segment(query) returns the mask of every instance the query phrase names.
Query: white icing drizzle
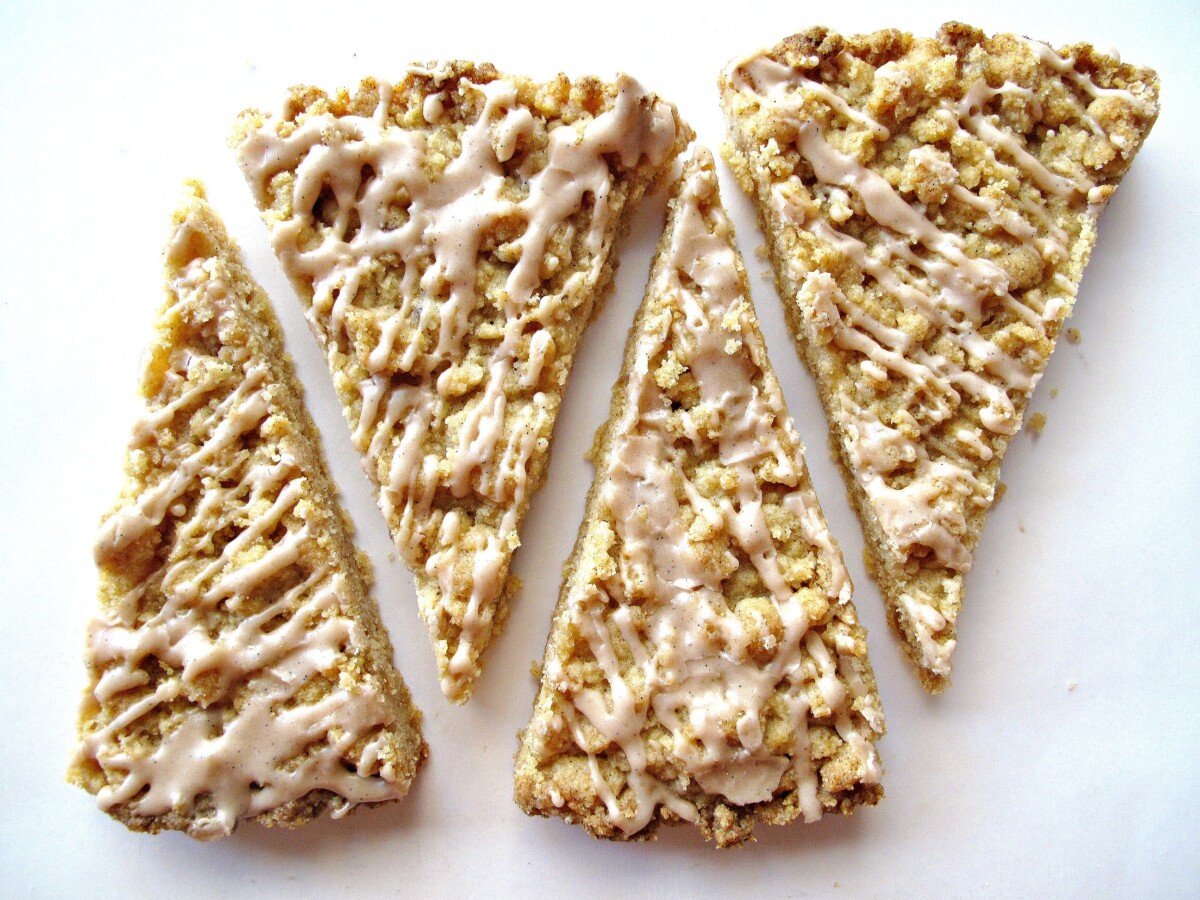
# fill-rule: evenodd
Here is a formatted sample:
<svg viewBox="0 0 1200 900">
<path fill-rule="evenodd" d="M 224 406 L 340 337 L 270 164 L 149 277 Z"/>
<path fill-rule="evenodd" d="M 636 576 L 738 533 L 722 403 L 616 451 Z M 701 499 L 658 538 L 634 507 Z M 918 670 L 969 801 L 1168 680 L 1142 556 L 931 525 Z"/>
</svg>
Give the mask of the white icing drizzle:
<svg viewBox="0 0 1200 900">
<path fill-rule="evenodd" d="M 475 660 L 487 639 L 515 546 L 530 461 L 545 451 L 557 404 L 543 391 L 557 349 L 547 326 L 574 315 L 581 329 L 590 311 L 579 302 L 599 281 L 608 252 L 607 233 L 620 208 L 613 202 L 613 155 L 628 169 L 646 158 L 656 167 L 666 160 L 677 137 L 673 111 L 623 74 L 611 110 L 576 125 L 558 125 L 549 134 L 545 165 L 535 172 L 510 164 L 535 127 L 534 117 L 517 100 L 517 84 L 501 78 L 482 84 L 458 81 L 457 104 L 477 98 L 483 107 L 461 135 L 459 152 L 436 177 L 429 174 L 433 139 L 429 131 L 399 127 L 390 116 L 391 86 L 382 85 L 373 117 L 312 115 L 282 134 L 270 120 L 247 137 L 240 147 L 241 165 L 265 210 L 273 176 L 293 169 L 292 217 L 272 222 L 272 241 L 289 276 L 313 290 L 307 319 L 327 350 L 332 370 L 358 373 L 357 398 L 345 407 L 366 470 L 376 484 L 398 548 L 413 569 L 442 586 L 436 597 L 421 591 L 422 616 L 449 656 L 441 688 L 450 697 L 460 697 L 475 675 Z M 476 282 L 485 238 L 501 223 L 519 223 L 520 236 L 494 252 L 511 265 L 502 298 L 504 319 L 479 358 L 469 352 L 473 312 L 496 298 L 479 296 Z M 474 497 L 497 513 L 482 531 L 467 520 L 447 526 L 436 496 Z M 560 286 L 548 286 L 559 263 L 552 244 L 582 227 L 586 254 Z M 373 307 L 362 287 L 383 265 L 400 280 L 400 307 Z M 440 123 L 455 85 L 446 84 L 440 93 L 424 99 L 423 117 Z M 319 228 L 317 204 L 323 192 L 332 192 L 337 211 L 332 227 Z M 455 587 L 454 568 L 463 556 L 473 558 L 469 592 Z M 571 222 L 581 210 L 591 213 L 582 224 Z M 463 373 L 475 373 L 464 389 Z M 310 246 L 314 228 L 321 240 Z"/>
<path fill-rule="evenodd" d="M 802 816 L 810 822 L 822 814 L 818 776 L 807 738 L 813 717 L 831 720 L 851 755 L 859 784 L 876 784 L 881 770 L 870 739 L 883 722 L 859 673 L 859 656 L 833 657 L 823 638 L 852 649 L 851 584 L 807 480 L 799 444 L 767 367 L 766 350 L 738 274 L 731 226 L 720 205 L 710 152 L 700 147 L 683 175 L 664 259 L 658 261 L 647 296 L 668 298 L 665 308 L 646 319 L 638 336 L 621 417 L 613 422 L 610 450 L 597 466 L 603 485 L 598 501 L 615 529 L 619 577 L 573 588 L 569 615 L 604 674 L 603 690 L 571 683 L 558 660 L 548 659 L 546 683 L 572 699 L 567 718 L 582 716 L 602 738 L 591 744 L 575 720 L 570 732 L 588 756 L 593 782 L 613 824 L 629 835 L 643 829 L 661 804 L 685 820 L 698 815 L 680 780 L 661 781 L 648 767 L 647 726 L 652 720 L 666 730 L 670 755 L 704 791 L 741 806 L 771 800 L 788 770 L 794 770 Z M 785 579 L 767 518 L 762 487 L 764 478 L 785 493 L 781 504 L 816 555 L 833 618 L 819 630 L 811 626 L 801 595 Z M 690 506 L 699 526 L 724 530 L 753 567 L 767 595 L 735 610 L 723 591 L 724 572 L 715 570 L 680 512 Z M 656 373 L 664 349 L 695 379 L 701 404 L 676 412 Z M 726 487 L 711 499 L 689 475 L 685 461 L 714 440 Z M 784 701 L 794 742 L 783 754 L 770 749 L 764 739 L 764 717 L 769 701 L 778 696 Z M 603 770 L 596 756 L 611 744 L 619 747 L 629 765 Z M 670 427 L 673 415 L 683 424 L 684 437 Z M 838 676 L 842 664 L 851 677 Z"/>
<path fill-rule="evenodd" d="M 1019 38 L 1025 47 L 1038 58 L 1039 62 L 1071 80 L 1073 84 L 1093 99 L 1110 98 L 1126 105 L 1144 115 L 1150 112 L 1151 100 L 1141 95 L 1125 89 L 1099 87 L 1090 77 L 1076 69 L 1075 57 L 1062 55 L 1047 44 L 1025 38 Z M 1116 50 L 1104 53 L 1119 62 L 1120 57 Z M 1095 125 L 1095 120 L 1089 116 L 1089 127 Z M 1120 148 L 1127 154 L 1129 148 Z M 1145 89 L 1143 85 L 1139 85 L 1139 90 Z"/>
<path fill-rule="evenodd" d="M 408 786 L 382 754 L 397 714 L 372 677 L 337 681 L 345 656 L 361 654 L 364 637 L 358 624 L 345 613 L 346 575 L 325 568 L 309 571 L 297 564 L 302 547 L 315 539 L 304 522 L 303 473 L 286 447 L 267 436 L 272 414 L 267 367 L 237 347 L 219 359 L 186 349 L 174 350 L 161 394 L 176 399 L 152 405 L 135 427 L 131 450 L 158 449 L 164 476 L 114 512 L 103 525 L 95 549 L 97 563 L 118 578 L 139 542 L 150 542 L 161 563 L 90 625 L 85 659 L 97 679 L 91 695 L 105 717 L 80 739 L 75 765 L 99 765 L 111 782 L 96 795 L 101 809 L 124 808 L 139 818 L 177 814 L 193 819 L 187 831 L 204 840 L 230 834 L 239 819 L 266 813 L 317 790 L 336 795 L 335 817 L 356 805 L 400 798 Z M 169 287 L 179 299 L 167 316 L 186 307 L 218 335 L 245 315 L 225 294 L 221 260 L 195 258 L 177 271 Z M 206 435 L 201 441 L 159 444 L 158 431 L 175 420 Z M 216 534 L 236 532 L 212 559 L 192 555 L 192 548 L 212 548 Z M 186 219 L 173 246 L 183 247 L 194 224 Z M 245 444 L 260 435 L 270 453 L 252 452 Z M 148 747 L 130 737 L 144 731 Z M 336 682 L 324 690 L 316 688 L 328 677 Z"/>
<path fill-rule="evenodd" d="M 930 604 L 924 603 L 906 593 L 900 593 L 900 607 L 915 635 L 928 669 L 936 675 L 947 676 L 950 672 L 949 660 L 957 642 L 952 638 L 940 641 L 935 637 L 954 623 L 954 615 L 944 615 Z M 957 586 L 960 582 L 952 582 Z"/>
<path fill-rule="evenodd" d="M 1054 332 L 1065 317 L 1076 286 L 1059 272 L 1034 292 L 1011 290 L 1007 273 L 990 260 L 973 256 L 963 238 L 940 228 L 925 203 L 906 199 L 888 180 L 841 147 L 859 146 L 843 136 L 887 141 L 889 131 L 822 84 L 818 90 L 805 74 L 759 53 L 727 68 L 726 81 L 747 106 L 796 125 L 795 147 L 812 171 L 770 188 L 775 214 L 843 255 L 905 309 L 934 326 L 929 333 L 955 352 L 933 352 L 933 338 L 918 342 L 905 331 L 882 322 L 844 294 L 832 276 L 791 262 L 809 342 L 845 349 L 864 376 L 863 387 L 839 389 L 829 413 L 842 423 L 845 459 L 868 498 L 891 549 L 900 561 L 929 554 L 954 574 L 969 571 L 972 556 L 964 541 L 971 512 L 991 505 L 993 489 L 971 473 L 999 456 L 1020 425 L 1017 409 L 1037 385 L 1046 359 L 1031 347 L 1013 355 L 980 330 L 998 305 L 1041 336 Z M 943 153 L 922 145 L 909 154 L 908 165 L 926 176 L 923 200 L 957 203 L 974 210 L 1052 271 L 1071 258 L 1069 235 L 1049 215 L 1051 200 L 1087 218 L 1098 215 L 1111 190 L 1101 190 L 1085 171 L 1055 172 L 1029 151 L 1021 137 L 998 125 L 987 106 L 994 97 L 1015 96 L 1040 116 L 1040 104 L 1030 89 L 1009 82 L 995 89 L 982 79 L 968 85 L 960 101 L 943 100 L 934 113 L 960 140 L 981 142 L 988 162 L 1011 175 L 1011 185 L 1032 184 L 1047 198 L 1041 202 L 1013 188 L 1002 194 L 967 189 Z M 930 670 L 945 675 L 954 642 L 949 639 L 958 602 L 948 597 L 942 611 L 906 595 L 902 604 Z M 1144 114 L 1148 101 L 1127 91 L 1103 89 L 1046 45 L 1023 42 L 1036 59 L 1094 99 L 1118 102 Z M 869 404 L 872 388 L 885 391 L 896 378 L 905 386 L 888 423 Z M 836 228 L 851 216 L 854 203 L 872 227 L 873 246 Z M 974 411 L 979 427 L 961 426 L 939 437 L 944 425 L 965 409 Z M 1083 103 L 1078 118 L 1098 137 L 1109 139 Z M 903 71 L 879 67 L 876 78 L 908 79 Z M 942 580 L 950 594 L 960 590 L 961 579 L 953 575 Z"/>
</svg>

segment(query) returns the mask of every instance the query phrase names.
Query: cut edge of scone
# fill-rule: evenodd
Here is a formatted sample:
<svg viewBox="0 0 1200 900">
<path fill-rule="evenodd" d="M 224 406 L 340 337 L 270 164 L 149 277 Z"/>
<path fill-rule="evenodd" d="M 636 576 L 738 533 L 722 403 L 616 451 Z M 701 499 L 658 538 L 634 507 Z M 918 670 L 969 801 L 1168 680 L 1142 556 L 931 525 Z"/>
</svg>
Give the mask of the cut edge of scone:
<svg viewBox="0 0 1200 900">
<path fill-rule="evenodd" d="M 520 734 L 515 766 L 515 801 L 529 815 L 562 817 L 601 839 L 651 840 L 661 825 L 694 821 L 705 837 L 726 848 L 752 840 L 755 822 L 779 824 L 877 802 L 883 794 L 874 742 L 885 727 L 848 574 L 823 518 L 755 316 L 709 151 L 698 147 L 675 187 L 643 302 L 629 335 L 621 374 L 613 389 L 611 414 L 589 454 L 597 470 L 552 621 L 531 722 Z M 698 449 L 686 463 L 665 444 L 669 428 L 691 431 L 701 444 L 722 443 L 726 456 L 703 460 Z M 675 325 L 695 347 L 665 337 Z M 728 667 L 727 678 L 686 675 Z M 757 701 L 742 691 L 752 681 L 764 692 Z M 669 572 L 674 588 L 655 573 Z M 652 698 L 642 688 L 653 678 Z M 656 597 L 655 588 L 678 593 Z"/>
<path fill-rule="evenodd" d="M 95 552 L 100 578 L 100 613 L 89 625 L 85 658 L 91 681 L 79 712 L 79 737 L 67 779 L 95 795 L 100 808 L 135 831 L 180 830 L 201 841 L 226 836 L 244 819 L 295 828 L 329 811 L 337 818 L 358 807 L 402 799 L 427 753 L 419 721 L 370 591 L 371 563 L 353 544 L 351 522 L 340 504 L 276 318 L 198 182 L 191 181 L 173 218 L 173 235 L 165 254 L 167 300 L 158 315 L 140 386 L 147 408 L 128 447 L 121 501 L 103 518 Z"/>
<path fill-rule="evenodd" d="M 456 61 L 413 66 L 394 84 L 365 79 L 356 92 L 293 88 L 280 118 L 248 110 L 241 115 L 232 140 L 284 270 L 292 281 L 327 357 L 339 399 L 396 545 L 415 577 L 420 612 L 433 642 L 443 694 L 457 702 L 468 700 L 480 671 L 482 653 L 503 625 L 519 583 L 509 569 L 530 500 L 545 479 L 553 424 L 581 333 L 602 304 L 618 262 L 613 250 L 640 198 L 663 177 L 692 134 L 673 107 L 624 74 L 611 85 L 592 77 L 539 83 L 480 64 Z"/>
<path fill-rule="evenodd" d="M 939 694 L 948 683 L 964 580 L 998 481 L 1000 464 L 1071 307 L 1095 238 L 1097 218 L 1150 130 L 1158 113 L 1158 77 L 1079 43 L 1055 51 L 1035 41 L 949 23 L 931 40 L 891 30 L 846 39 L 825 28 L 813 28 L 729 66 L 719 80 L 730 133 L 723 151 L 741 187 L 754 199 L 790 330 L 820 392 L 830 426 L 830 440 L 864 531 L 866 567 L 881 586 L 891 623 L 926 690 Z M 947 372 L 965 381 L 982 373 L 992 386 L 958 387 L 943 420 L 907 422 L 863 413 L 862 391 L 886 393 L 910 359 L 895 361 L 889 354 L 906 346 L 922 353 L 928 394 L 946 396 Z M 964 349 L 965 339 L 933 321 L 944 317 L 977 323 L 989 346 Z M 918 267 L 936 263 L 939 253 L 957 275 L 928 274 L 926 298 L 908 292 Z M 965 236 L 938 228 L 953 217 L 980 220 Z M 887 492 L 920 482 L 930 489 L 915 500 Z M 1012 133 L 1025 117 L 1036 144 Z M 905 158 L 891 132 L 907 126 Z M 873 283 L 890 301 L 856 292 Z M 944 92 L 932 100 L 922 90 Z M 974 402 L 973 389 L 989 402 Z"/>
</svg>

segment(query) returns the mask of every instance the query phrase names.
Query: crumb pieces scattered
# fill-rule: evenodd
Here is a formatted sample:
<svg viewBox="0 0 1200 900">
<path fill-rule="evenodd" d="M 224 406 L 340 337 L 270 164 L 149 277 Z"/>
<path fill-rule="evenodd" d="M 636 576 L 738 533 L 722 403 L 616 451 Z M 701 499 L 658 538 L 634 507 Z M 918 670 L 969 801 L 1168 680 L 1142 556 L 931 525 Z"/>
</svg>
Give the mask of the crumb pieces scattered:
<svg viewBox="0 0 1200 900">
<path fill-rule="evenodd" d="M 1066 684 L 1066 688 L 1068 692 L 1074 692 L 1078 686 L 1078 682 L 1074 679 L 1069 679 Z"/>
<path fill-rule="evenodd" d="M 1059 394 L 1059 388 L 1051 388 L 1049 392 L 1051 399 L 1057 398 Z"/>
<path fill-rule="evenodd" d="M 1028 424 L 1030 430 L 1034 437 L 1039 436 L 1044 429 L 1047 422 L 1047 418 L 1043 412 L 1036 412 L 1031 417 Z"/>
<path fill-rule="evenodd" d="M 1081 337 L 1080 329 L 1073 327 L 1066 329 L 1066 337 L 1069 343 L 1076 345 L 1080 343 Z"/>
</svg>

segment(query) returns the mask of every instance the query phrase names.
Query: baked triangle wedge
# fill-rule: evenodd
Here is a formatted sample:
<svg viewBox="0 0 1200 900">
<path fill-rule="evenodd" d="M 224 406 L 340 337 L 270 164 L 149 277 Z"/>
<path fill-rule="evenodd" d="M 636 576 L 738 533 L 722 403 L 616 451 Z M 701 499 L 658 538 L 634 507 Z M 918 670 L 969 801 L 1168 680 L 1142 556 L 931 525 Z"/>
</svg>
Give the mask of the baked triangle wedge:
<svg viewBox="0 0 1200 900">
<path fill-rule="evenodd" d="M 949 23 L 931 40 L 891 30 L 846 39 L 826 29 L 811 29 L 728 67 L 719 81 L 729 129 L 726 155 L 741 185 L 754 199 L 791 331 L 820 391 L 838 457 L 865 533 L 867 566 L 880 585 L 891 621 L 927 690 L 937 693 L 947 685 L 965 576 L 997 487 L 1001 463 L 1067 317 L 1096 237 L 1096 220 L 1140 148 L 1158 114 L 1158 76 L 1079 43 L 1057 51 L 1033 40 Z"/>
<path fill-rule="evenodd" d="M 308 320 L 326 354 L 347 419 L 398 549 L 415 575 L 419 606 L 435 649 L 443 693 L 459 703 L 469 698 L 480 669 L 480 655 L 504 620 L 517 583 L 508 570 L 529 500 L 545 477 L 552 428 L 579 338 L 609 284 L 616 264 L 611 251 L 631 209 L 691 138 L 672 107 L 623 74 L 611 85 L 589 77 L 572 83 L 563 76 L 544 84 L 498 73 L 492 66 L 457 62 L 410 68 L 395 85 L 367 79 L 354 94 L 295 88 L 279 118 L 248 110 L 241 118 L 233 141 L 281 262 L 307 309 Z"/>
<path fill-rule="evenodd" d="M 722 847 L 752 839 L 755 821 L 781 823 L 874 802 L 882 795 L 874 741 L 885 729 L 862 630 L 852 603 L 852 585 L 811 486 L 800 444 L 766 353 L 708 150 L 698 147 L 673 192 L 669 217 L 612 397 L 611 415 L 591 450 L 596 475 L 553 619 L 532 719 L 521 735 L 515 773 L 515 800 L 528 814 L 564 817 L 598 837 L 621 840 L 651 838 L 661 823 L 692 822 Z"/>
<path fill-rule="evenodd" d="M 199 840 L 226 836 L 243 818 L 292 828 L 330 810 L 336 818 L 360 804 L 376 804 L 404 797 L 426 750 L 408 690 L 392 662 L 392 649 L 369 592 L 370 564 L 353 548 L 350 523 L 340 506 L 270 304 L 247 271 L 199 185 L 193 183 L 174 219 L 174 232 L 166 252 L 167 301 L 159 313 L 140 388 L 146 404 L 129 446 L 122 499 L 104 519 L 94 552 L 100 573 L 100 614 L 89 627 L 85 657 L 89 675 L 69 779 L 95 795 L 101 808 L 136 831 L 182 830 Z"/>
</svg>

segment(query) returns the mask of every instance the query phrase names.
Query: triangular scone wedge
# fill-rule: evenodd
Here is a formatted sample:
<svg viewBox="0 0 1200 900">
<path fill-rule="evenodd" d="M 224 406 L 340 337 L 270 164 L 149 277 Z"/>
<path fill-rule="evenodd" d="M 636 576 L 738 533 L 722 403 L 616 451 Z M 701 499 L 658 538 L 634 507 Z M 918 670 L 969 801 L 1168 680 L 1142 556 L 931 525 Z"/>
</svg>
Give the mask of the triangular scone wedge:
<svg viewBox="0 0 1200 900">
<path fill-rule="evenodd" d="M 392 649 L 369 592 L 370 563 L 353 548 L 350 522 L 341 509 L 269 301 L 250 276 L 198 183 L 191 185 L 166 253 L 167 300 L 159 315 L 141 383 L 147 409 L 133 430 L 121 500 L 104 519 L 95 552 L 100 574 L 100 614 L 88 630 L 86 661 L 91 681 L 83 702 L 69 779 L 95 795 L 101 808 L 136 831 L 182 830 L 201 840 L 228 835 L 242 818 L 293 828 L 329 810 L 337 818 L 359 804 L 376 804 L 404 797 L 426 750 L 407 688 L 392 663 Z"/>
<path fill-rule="evenodd" d="M 453 700 L 466 701 L 480 669 L 480 655 L 504 620 L 516 585 L 508 570 L 529 500 L 545 477 L 552 428 L 579 339 L 617 266 L 611 252 L 627 215 L 692 136 L 673 108 L 624 75 L 611 85 L 592 78 L 543 84 L 462 62 L 410 69 L 394 86 L 365 80 L 356 94 L 327 95 L 313 88 L 294 89 L 281 118 L 243 113 L 235 138 L 243 168 L 269 228 L 276 252 L 305 304 L 310 325 L 325 349 L 345 413 L 398 549 L 415 574 L 420 610 L 434 643 L 443 692 Z"/>
<path fill-rule="evenodd" d="M 864 637 L 851 601 L 852 589 L 839 549 L 828 532 L 755 317 L 729 219 L 721 206 L 711 153 L 700 147 L 682 175 L 613 396 L 611 414 L 591 453 L 597 472 L 554 616 L 532 720 L 522 734 L 516 765 L 516 801 L 528 814 L 561 816 L 606 839 L 645 839 L 663 822 L 691 821 L 723 847 L 751 839 L 755 820 L 781 823 L 878 801 L 880 769 L 873 742 L 885 729 Z"/>
<path fill-rule="evenodd" d="M 891 621 L 928 690 L 939 693 L 947 683 L 965 575 L 996 490 L 1000 464 L 1070 309 L 1096 234 L 1096 219 L 1139 149 L 1158 113 L 1158 77 L 1080 44 L 1059 50 L 1013 35 L 986 36 L 977 30 L 951 22 L 929 40 L 890 30 L 848 39 L 816 28 L 730 66 L 720 80 L 729 127 L 728 159 L 743 188 L 754 198 L 793 336 L 818 385 L 848 487 L 866 535 L 866 564 L 881 586 Z"/>
</svg>

